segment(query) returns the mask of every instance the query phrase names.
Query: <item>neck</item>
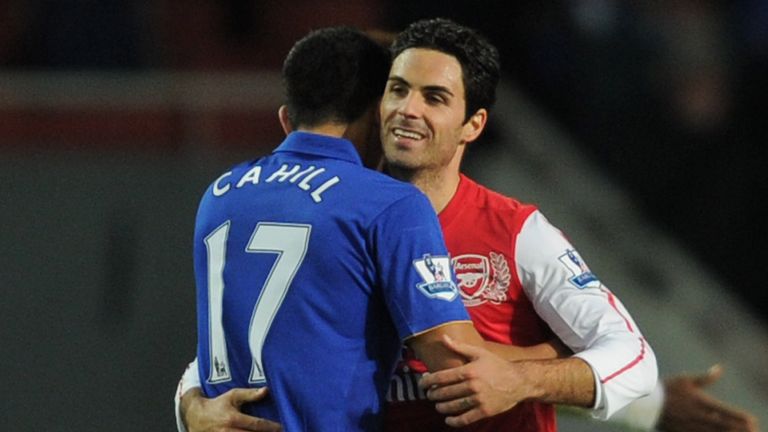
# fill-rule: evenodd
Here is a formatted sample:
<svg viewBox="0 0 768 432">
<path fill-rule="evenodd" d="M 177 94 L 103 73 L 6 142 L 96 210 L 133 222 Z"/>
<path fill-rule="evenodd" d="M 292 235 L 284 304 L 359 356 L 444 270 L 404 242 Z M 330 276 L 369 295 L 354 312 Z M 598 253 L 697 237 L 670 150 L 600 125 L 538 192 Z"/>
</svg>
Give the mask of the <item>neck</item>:
<svg viewBox="0 0 768 432">
<path fill-rule="evenodd" d="M 427 196 L 436 212 L 439 213 L 446 207 L 456 193 L 460 180 L 460 176 L 458 168 L 454 169 L 445 169 L 437 171 L 419 170 L 410 170 L 394 167 L 390 167 L 390 175 L 398 179 L 409 182 L 418 188 Z"/>
<path fill-rule="evenodd" d="M 323 135 L 335 137 L 339 138 L 344 137 L 348 127 L 349 126 L 345 124 L 333 123 L 325 123 L 317 126 L 311 127 L 301 128 L 297 128 L 298 131 L 313 133 Z"/>
<path fill-rule="evenodd" d="M 438 214 L 443 211 L 454 196 L 458 188 L 460 180 L 460 168 L 466 146 L 463 142 L 457 149 L 450 161 L 445 165 L 434 168 L 410 169 L 396 166 L 388 167 L 390 175 L 400 180 L 409 182 L 421 190 L 427 196 L 436 212 Z"/>
</svg>

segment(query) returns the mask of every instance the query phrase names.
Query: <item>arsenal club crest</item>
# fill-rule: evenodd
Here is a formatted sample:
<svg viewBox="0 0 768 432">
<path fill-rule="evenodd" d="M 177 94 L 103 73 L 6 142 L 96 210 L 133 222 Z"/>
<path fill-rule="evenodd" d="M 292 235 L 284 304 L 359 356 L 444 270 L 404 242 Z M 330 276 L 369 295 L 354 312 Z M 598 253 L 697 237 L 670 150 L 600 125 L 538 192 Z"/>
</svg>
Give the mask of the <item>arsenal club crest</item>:
<svg viewBox="0 0 768 432">
<path fill-rule="evenodd" d="M 488 302 L 498 304 L 506 300 L 510 281 L 510 271 L 506 258 L 501 254 L 490 252 L 489 258 L 483 255 L 473 254 L 460 255 L 453 258 L 452 263 L 458 282 L 460 294 L 466 307 L 475 306 Z"/>
</svg>

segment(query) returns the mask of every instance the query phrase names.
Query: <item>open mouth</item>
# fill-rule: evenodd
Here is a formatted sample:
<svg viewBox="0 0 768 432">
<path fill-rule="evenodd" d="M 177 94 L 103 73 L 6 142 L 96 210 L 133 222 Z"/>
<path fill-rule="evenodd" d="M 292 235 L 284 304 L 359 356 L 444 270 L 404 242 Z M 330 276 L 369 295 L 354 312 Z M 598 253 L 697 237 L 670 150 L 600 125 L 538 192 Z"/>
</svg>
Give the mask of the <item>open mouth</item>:
<svg viewBox="0 0 768 432">
<path fill-rule="evenodd" d="M 392 133 L 396 138 L 399 143 L 406 143 L 418 141 L 425 139 L 426 135 L 410 129 L 404 129 L 399 127 L 395 127 L 392 129 Z"/>
</svg>

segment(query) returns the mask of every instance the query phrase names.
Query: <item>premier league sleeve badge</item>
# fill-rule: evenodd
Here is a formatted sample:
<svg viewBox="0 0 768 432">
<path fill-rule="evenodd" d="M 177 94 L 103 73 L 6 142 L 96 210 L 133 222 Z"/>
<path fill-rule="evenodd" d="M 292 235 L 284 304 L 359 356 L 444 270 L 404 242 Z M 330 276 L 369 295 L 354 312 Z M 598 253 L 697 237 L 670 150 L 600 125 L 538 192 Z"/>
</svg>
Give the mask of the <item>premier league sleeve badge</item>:
<svg viewBox="0 0 768 432">
<path fill-rule="evenodd" d="M 417 284 L 417 288 L 425 295 L 430 298 L 434 298 L 447 301 L 452 301 L 458 296 L 458 289 L 451 276 L 451 267 L 450 258 L 446 256 L 432 256 L 426 253 L 421 259 L 417 259 L 413 263 L 423 281 Z"/>
</svg>

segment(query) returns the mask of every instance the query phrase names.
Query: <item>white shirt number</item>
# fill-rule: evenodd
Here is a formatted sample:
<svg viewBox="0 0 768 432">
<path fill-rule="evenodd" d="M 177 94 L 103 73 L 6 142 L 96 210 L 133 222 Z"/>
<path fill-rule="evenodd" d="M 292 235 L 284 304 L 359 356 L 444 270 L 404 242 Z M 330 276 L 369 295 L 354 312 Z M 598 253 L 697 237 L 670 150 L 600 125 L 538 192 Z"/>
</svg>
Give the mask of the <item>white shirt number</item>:
<svg viewBox="0 0 768 432">
<path fill-rule="evenodd" d="M 307 250 L 311 229 L 311 225 L 284 224 L 269 222 L 257 223 L 245 251 L 249 253 L 273 253 L 278 255 L 254 306 L 249 327 L 249 346 L 253 362 L 248 383 L 266 383 L 261 356 L 266 335 L 298 269 L 303 261 Z M 223 274 L 226 262 L 226 245 L 231 221 L 227 221 L 211 232 L 205 239 L 208 256 L 209 334 L 210 369 L 207 382 L 217 383 L 231 380 L 225 333 L 222 322 L 224 283 Z"/>
</svg>

